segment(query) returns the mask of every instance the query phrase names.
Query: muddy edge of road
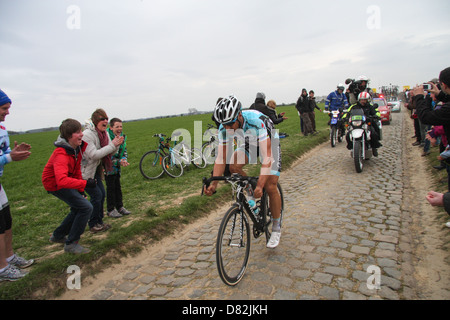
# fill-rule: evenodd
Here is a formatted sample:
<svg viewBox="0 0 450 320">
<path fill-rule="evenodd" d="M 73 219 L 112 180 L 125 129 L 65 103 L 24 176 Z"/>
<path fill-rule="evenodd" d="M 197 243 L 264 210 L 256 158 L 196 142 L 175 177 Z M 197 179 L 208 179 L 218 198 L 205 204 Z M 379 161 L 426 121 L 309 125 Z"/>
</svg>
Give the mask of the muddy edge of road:
<svg viewBox="0 0 450 320">
<path fill-rule="evenodd" d="M 403 261 L 413 264 L 413 269 L 403 268 L 404 279 L 415 280 L 417 299 L 450 299 L 450 293 L 449 242 L 449 230 L 444 225 L 448 218 L 440 209 L 432 207 L 425 198 L 427 192 L 434 189 L 437 183 L 430 172 L 429 163 L 426 158 L 421 156 L 423 148 L 412 146 L 414 131 L 413 124 L 408 112 L 402 112 L 403 128 L 403 176 L 404 184 L 402 209 L 404 222 L 409 222 L 409 232 L 404 233 L 404 238 L 400 243 L 403 247 Z M 405 248 L 408 244 L 412 244 L 410 248 Z"/>
</svg>

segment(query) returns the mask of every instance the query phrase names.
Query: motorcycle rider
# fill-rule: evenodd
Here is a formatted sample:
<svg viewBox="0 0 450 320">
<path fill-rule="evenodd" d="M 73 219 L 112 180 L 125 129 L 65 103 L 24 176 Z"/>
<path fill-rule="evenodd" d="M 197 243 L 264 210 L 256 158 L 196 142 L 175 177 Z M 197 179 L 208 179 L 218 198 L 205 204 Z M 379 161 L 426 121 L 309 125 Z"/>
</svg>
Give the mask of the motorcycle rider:
<svg viewBox="0 0 450 320">
<path fill-rule="evenodd" d="M 370 144 L 375 157 L 378 156 L 378 149 L 382 146 L 380 142 L 380 128 L 373 122 L 380 119 L 380 114 L 377 108 L 370 104 L 370 96 L 368 92 L 361 92 L 358 96 L 358 102 L 350 107 L 341 119 L 346 122 L 348 121 L 348 116 L 351 112 L 352 109 L 356 109 L 358 108 L 363 110 L 364 114 L 370 121 L 369 129 L 371 134 Z M 353 146 L 352 142 L 350 138 L 350 132 L 348 132 L 346 136 L 347 144 L 347 149 L 351 150 Z"/>
<path fill-rule="evenodd" d="M 341 84 L 341 83 L 337 85 L 337 90 L 334 91 L 329 94 L 325 102 L 325 110 L 328 111 L 332 111 L 339 110 L 340 112 L 341 117 L 342 115 L 343 109 L 348 109 L 349 105 L 345 94 L 344 93 L 345 88 L 343 84 Z M 338 128 L 344 130 L 342 122 L 338 124 Z M 330 125 L 332 116 L 330 112 L 329 114 L 330 120 L 328 121 L 328 125 Z"/>
<path fill-rule="evenodd" d="M 351 79 L 347 79 L 344 83 L 349 84 L 348 91 L 349 89 L 348 96 L 348 100 L 351 106 L 352 105 L 356 103 L 357 103 L 357 98 L 361 92 L 371 92 L 371 88 L 368 88 L 369 78 L 366 76 L 362 75 L 361 74 L 356 81 Z"/>
</svg>

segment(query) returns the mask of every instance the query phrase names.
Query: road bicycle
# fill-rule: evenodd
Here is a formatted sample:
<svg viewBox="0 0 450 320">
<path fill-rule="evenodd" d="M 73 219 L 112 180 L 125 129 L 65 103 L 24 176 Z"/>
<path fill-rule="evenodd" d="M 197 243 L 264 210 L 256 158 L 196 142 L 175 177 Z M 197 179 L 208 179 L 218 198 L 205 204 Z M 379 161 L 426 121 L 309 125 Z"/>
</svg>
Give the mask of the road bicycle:
<svg viewBox="0 0 450 320">
<path fill-rule="evenodd" d="M 152 150 L 145 153 L 141 158 L 139 164 L 140 171 L 143 176 L 148 179 L 157 179 L 165 172 L 172 177 L 178 177 L 182 175 L 184 171 L 184 167 L 188 164 L 192 163 L 199 168 L 205 168 L 207 164 L 200 150 L 193 148 L 192 149 L 188 148 L 184 142 L 179 143 L 175 140 L 172 148 L 170 145 L 173 136 L 174 139 L 182 134 L 179 132 L 175 132 L 171 137 L 163 138 L 167 136 L 160 133 L 152 136 L 158 138 L 158 146 L 157 150 Z"/>
<path fill-rule="evenodd" d="M 174 178 L 179 177 L 184 173 L 184 168 L 188 165 L 192 164 L 196 167 L 201 169 L 206 167 L 207 163 L 200 149 L 194 148 L 189 148 L 184 142 L 178 143 L 178 145 L 175 141 L 174 147 L 169 147 L 169 153 L 163 157 L 162 162 L 162 166 L 164 171 L 170 176 Z M 175 136 L 178 133 L 174 133 Z"/>
<path fill-rule="evenodd" d="M 219 145 L 218 138 L 218 130 L 214 125 L 208 124 L 208 129 L 205 131 L 204 136 L 209 136 L 209 141 L 203 143 L 202 148 L 202 152 L 207 162 L 211 164 L 214 163 L 216 156 L 217 149 Z"/>
<path fill-rule="evenodd" d="M 156 179 L 160 177 L 164 172 L 163 168 L 162 163 L 163 158 L 168 155 L 168 151 L 170 147 L 171 136 L 165 139 L 166 135 L 160 133 L 152 136 L 158 138 L 158 145 L 157 150 L 152 150 L 145 153 L 141 158 L 139 164 L 139 168 L 142 175 L 147 179 Z"/>
<path fill-rule="evenodd" d="M 256 202 L 256 207 L 252 208 L 245 194 L 249 185 L 254 189 L 258 181 L 258 177 L 247 177 L 236 174 L 229 176 L 203 178 L 203 183 L 202 194 L 205 187 L 207 188 L 212 181 L 225 181 L 231 184 L 236 201 L 228 210 L 225 214 L 220 225 L 217 237 L 216 246 L 216 261 L 219 275 L 223 282 L 230 286 L 235 286 L 241 281 L 247 268 L 250 252 L 251 234 L 255 239 L 265 234 L 266 241 L 265 244 L 269 241 L 271 234 L 272 216 L 269 197 L 264 188 L 262 198 Z M 279 182 L 277 185 L 281 198 L 281 223 L 283 218 L 284 204 L 284 199 L 282 190 Z M 253 222 L 252 230 L 250 231 L 249 219 Z"/>
</svg>

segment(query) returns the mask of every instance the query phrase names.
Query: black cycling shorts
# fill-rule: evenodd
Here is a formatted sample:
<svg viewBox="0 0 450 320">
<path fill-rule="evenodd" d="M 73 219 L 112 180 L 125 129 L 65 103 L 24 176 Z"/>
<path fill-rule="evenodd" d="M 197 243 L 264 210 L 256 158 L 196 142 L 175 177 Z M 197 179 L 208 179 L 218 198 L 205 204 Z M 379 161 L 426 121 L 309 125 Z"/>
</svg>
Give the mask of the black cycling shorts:
<svg viewBox="0 0 450 320">
<path fill-rule="evenodd" d="M 4 234 L 6 230 L 7 230 L 11 229 L 12 225 L 12 218 L 10 212 L 10 207 L 9 205 L 0 210 L 0 234 Z"/>
</svg>

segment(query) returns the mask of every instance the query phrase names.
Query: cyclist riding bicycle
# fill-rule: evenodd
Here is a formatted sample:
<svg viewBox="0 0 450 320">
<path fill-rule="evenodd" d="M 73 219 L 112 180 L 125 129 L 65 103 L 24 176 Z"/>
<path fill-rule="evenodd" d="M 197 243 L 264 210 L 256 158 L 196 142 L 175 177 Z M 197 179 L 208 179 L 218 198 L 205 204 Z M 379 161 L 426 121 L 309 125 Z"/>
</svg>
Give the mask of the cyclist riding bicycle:
<svg viewBox="0 0 450 320">
<path fill-rule="evenodd" d="M 219 128 L 219 143 L 218 154 L 214 165 L 213 176 L 222 176 L 224 172 L 226 164 L 229 163 L 231 173 L 236 173 L 246 177 L 247 175 L 243 168 L 247 164 L 257 164 L 258 155 L 261 159 L 261 166 L 260 173 L 257 185 L 253 192 L 254 198 L 259 198 L 263 195 L 263 187 L 269 196 L 270 205 L 273 221 L 271 237 L 267 244 L 268 249 L 277 247 L 280 241 L 281 233 L 281 224 L 280 220 L 281 212 L 281 198 L 277 186 L 278 181 L 281 171 L 281 151 L 279 141 L 278 132 L 274 129 L 273 124 L 267 116 L 255 110 L 242 110 L 242 106 L 239 100 L 232 95 L 218 102 L 214 111 L 214 118 L 221 124 Z M 218 181 L 213 181 L 209 187 L 203 191 L 206 195 L 211 196 L 215 191 L 217 187 Z M 237 147 L 235 151 L 233 149 L 233 141 L 235 137 L 237 142 Z"/>
</svg>

